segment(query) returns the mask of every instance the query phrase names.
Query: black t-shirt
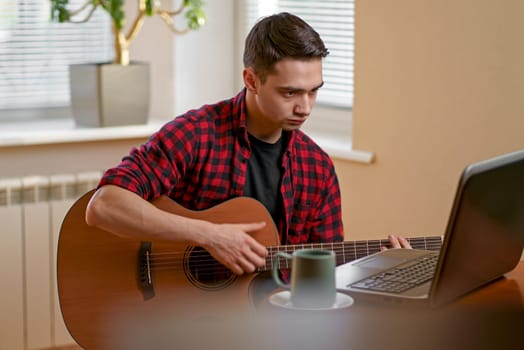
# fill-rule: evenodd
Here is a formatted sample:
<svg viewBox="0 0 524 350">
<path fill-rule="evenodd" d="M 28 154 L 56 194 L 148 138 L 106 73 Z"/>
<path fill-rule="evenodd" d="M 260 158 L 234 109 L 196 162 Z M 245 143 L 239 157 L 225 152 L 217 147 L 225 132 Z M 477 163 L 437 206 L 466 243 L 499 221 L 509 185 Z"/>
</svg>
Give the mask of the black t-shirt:
<svg viewBox="0 0 524 350">
<path fill-rule="evenodd" d="M 280 185 L 282 174 L 281 160 L 284 147 L 283 136 L 276 143 L 272 144 L 262 141 L 251 135 L 249 135 L 251 147 L 251 154 L 248 163 L 246 178 L 246 184 L 244 190 L 244 195 L 259 200 L 268 210 L 276 224 L 278 223 L 282 214 L 282 202 L 280 190 Z"/>
</svg>

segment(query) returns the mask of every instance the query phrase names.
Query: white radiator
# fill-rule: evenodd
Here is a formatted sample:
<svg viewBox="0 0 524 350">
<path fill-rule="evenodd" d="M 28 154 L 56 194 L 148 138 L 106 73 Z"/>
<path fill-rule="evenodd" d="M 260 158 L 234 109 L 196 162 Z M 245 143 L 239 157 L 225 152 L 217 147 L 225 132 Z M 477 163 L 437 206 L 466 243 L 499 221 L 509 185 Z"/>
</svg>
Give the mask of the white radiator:
<svg viewBox="0 0 524 350">
<path fill-rule="evenodd" d="M 100 171 L 87 173 L 54 175 L 49 177 L 37 176 L 18 178 L 0 178 L 0 293 L 0 350 L 42 349 L 66 345 L 74 343 L 64 325 L 59 307 L 56 286 L 56 250 L 60 227 L 65 215 L 76 199 L 89 190 L 94 189 L 101 175 Z"/>
</svg>

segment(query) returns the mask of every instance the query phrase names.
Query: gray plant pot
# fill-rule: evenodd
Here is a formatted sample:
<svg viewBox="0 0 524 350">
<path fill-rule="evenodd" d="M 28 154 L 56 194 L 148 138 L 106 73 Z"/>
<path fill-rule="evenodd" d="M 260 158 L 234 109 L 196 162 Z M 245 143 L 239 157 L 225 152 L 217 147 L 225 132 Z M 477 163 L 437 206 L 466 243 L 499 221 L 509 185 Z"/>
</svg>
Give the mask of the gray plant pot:
<svg viewBox="0 0 524 350">
<path fill-rule="evenodd" d="M 150 97 L 150 68 L 148 63 L 134 62 L 127 66 L 106 63 L 80 64 L 70 65 L 70 74 L 71 102 L 76 125 L 82 127 L 100 127 L 144 124 L 148 121 Z"/>
</svg>

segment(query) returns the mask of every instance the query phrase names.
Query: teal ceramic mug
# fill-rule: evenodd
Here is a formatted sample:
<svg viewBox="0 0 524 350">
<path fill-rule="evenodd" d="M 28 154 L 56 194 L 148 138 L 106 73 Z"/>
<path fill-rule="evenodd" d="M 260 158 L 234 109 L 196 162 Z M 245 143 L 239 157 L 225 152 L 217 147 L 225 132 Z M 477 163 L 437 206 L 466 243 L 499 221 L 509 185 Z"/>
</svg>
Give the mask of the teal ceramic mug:
<svg viewBox="0 0 524 350">
<path fill-rule="evenodd" d="M 292 255 L 282 252 L 277 252 L 274 257 L 273 269 L 272 273 L 274 281 L 281 287 L 290 290 L 290 300 L 293 306 L 300 308 L 324 308 L 333 306 L 336 298 L 335 269 L 335 256 L 334 251 L 318 249 L 303 249 L 295 251 Z M 284 266 L 291 266 L 291 275 L 289 284 L 285 283 L 281 278 L 278 270 Z M 291 265 L 289 265 L 286 260 L 291 260 Z"/>
</svg>

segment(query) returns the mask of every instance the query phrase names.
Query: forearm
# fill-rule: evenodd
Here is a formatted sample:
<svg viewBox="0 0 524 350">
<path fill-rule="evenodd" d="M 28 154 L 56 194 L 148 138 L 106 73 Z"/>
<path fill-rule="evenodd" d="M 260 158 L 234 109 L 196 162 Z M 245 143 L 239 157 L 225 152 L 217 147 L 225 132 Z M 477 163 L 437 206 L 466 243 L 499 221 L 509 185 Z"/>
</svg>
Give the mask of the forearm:
<svg viewBox="0 0 524 350">
<path fill-rule="evenodd" d="M 248 232 L 259 230 L 266 226 L 265 222 L 239 224 L 216 224 L 202 220 L 188 218 L 161 210 L 135 194 L 117 186 L 111 185 L 106 185 L 97 190 L 91 200 L 86 211 L 86 222 L 91 225 L 113 233 L 119 236 L 135 239 L 153 241 L 168 241 L 201 246 L 208 250 L 213 257 L 237 274 L 255 271 L 256 266 L 264 266 L 267 252 L 266 248 L 249 235 Z"/>
<path fill-rule="evenodd" d="M 160 210 L 139 196 L 125 189 L 112 185 L 105 185 L 95 192 L 86 210 L 86 221 L 89 225 L 97 227 L 122 237 L 143 240 L 157 240 L 179 242 L 190 244 L 202 244 L 207 231 L 211 228 L 209 223 L 201 220 L 194 220 Z"/>
</svg>

